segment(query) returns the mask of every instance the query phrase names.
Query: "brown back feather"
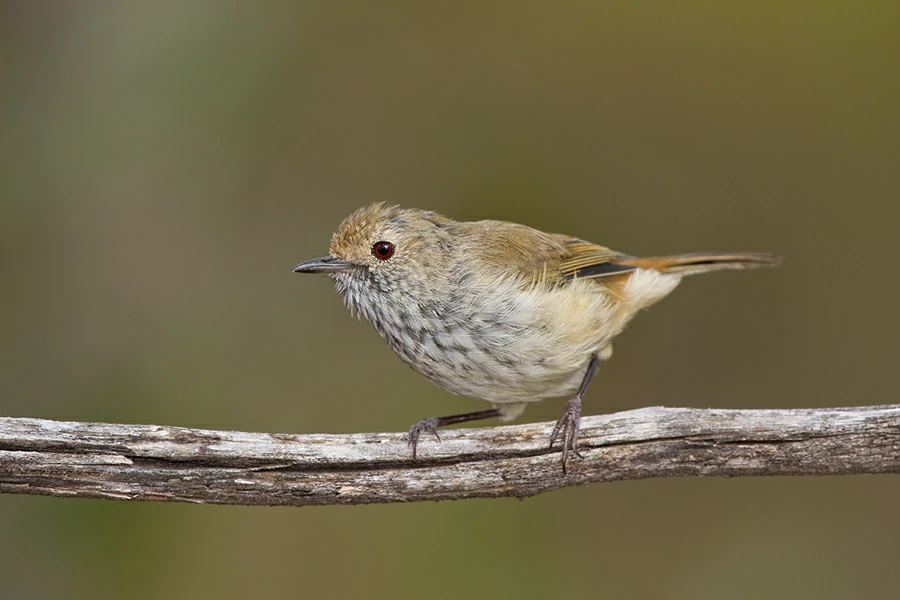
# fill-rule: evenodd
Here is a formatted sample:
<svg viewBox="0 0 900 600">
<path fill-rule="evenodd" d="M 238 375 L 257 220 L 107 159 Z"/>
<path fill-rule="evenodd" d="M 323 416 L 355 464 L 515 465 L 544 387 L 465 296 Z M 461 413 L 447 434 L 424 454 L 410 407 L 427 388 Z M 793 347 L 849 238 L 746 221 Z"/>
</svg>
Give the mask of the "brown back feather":
<svg viewBox="0 0 900 600">
<path fill-rule="evenodd" d="M 558 234 L 550 234 L 519 224 L 496 221 L 456 223 L 467 239 L 470 248 L 478 254 L 480 264 L 489 264 L 495 270 L 530 281 L 538 280 L 553 283 L 579 278 L 595 278 L 632 271 L 637 267 L 620 263 L 626 256 L 604 247 L 572 237 Z"/>
</svg>

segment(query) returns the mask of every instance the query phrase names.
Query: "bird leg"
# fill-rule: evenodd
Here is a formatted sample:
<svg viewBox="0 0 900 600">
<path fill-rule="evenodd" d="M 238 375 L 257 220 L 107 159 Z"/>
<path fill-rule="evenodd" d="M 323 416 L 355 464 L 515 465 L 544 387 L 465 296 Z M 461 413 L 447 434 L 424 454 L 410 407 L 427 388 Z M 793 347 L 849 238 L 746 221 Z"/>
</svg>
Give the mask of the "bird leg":
<svg viewBox="0 0 900 600">
<path fill-rule="evenodd" d="M 501 417 L 501 411 L 495 408 L 491 409 L 441 417 L 433 417 L 424 419 L 410 427 L 408 437 L 408 447 L 412 448 L 413 460 L 416 460 L 416 451 L 419 438 L 422 432 L 427 432 L 434 434 L 438 441 L 441 441 L 437 428 L 449 425 L 472 421 L 497 417 Z"/>
<path fill-rule="evenodd" d="M 566 466 L 569 452 L 580 458 L 582 457 L 577 448 L 577 440 L 580 428 L 581 406 L 583 396 L 591 380 L 596 373 L 600 358 L 595 353 L 592 357 L 580 387 L 575 396 L 566 403 L 561 417 L 555 426 L 550 436 L 550 450 L 555 440 L 562 435 L 562 468 L 564 476 L 567 471 Z"/>
</svg>

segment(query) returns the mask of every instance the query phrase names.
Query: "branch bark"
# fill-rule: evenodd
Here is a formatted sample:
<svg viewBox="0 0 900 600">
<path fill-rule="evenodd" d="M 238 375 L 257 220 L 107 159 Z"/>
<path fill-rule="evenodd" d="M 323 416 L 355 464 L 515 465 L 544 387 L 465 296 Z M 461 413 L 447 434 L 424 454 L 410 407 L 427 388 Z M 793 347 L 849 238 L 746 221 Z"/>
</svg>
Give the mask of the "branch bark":
<svg viewBox="0 0 900 600">
<path fill-rule="evenodd" d="M 442 443 L 424 437 L 419 446 L 419 460 L 413 463 L 402 433 L 371 433 L 344 435 L 303 435 L 213 431 L 164 426 L 63 422 L 24 418 L 0 418 L 0 492 L 71 497 L 250 505 L 293 505 L 358 504 L 491 497 L 524 497 L 565 487 L 597 482 L 679 476 L 742 476 L 900 473 L 900 405 L 845 408 L 782 410 L 727 410 L 654 407 L 582 419 L 580 443 L 583 458 L 570 460 L 568 476 L 561 473 L 559 448 L 547 452 L 551 423 L 442 431 Z"/>
</svg>

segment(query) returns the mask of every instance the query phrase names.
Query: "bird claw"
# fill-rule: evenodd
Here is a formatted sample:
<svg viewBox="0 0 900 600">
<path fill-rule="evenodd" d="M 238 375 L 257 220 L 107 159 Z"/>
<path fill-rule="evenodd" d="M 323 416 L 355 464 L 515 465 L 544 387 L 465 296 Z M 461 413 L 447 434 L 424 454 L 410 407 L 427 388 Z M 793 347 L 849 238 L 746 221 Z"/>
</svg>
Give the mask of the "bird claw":
<svg viewBox="0 0 900 600">
<path fill-rule="evenodd" d="M 577 448 L 577 440 L 580 428 L 581 404 L 581 398 L 577 396 L 567 402 L 564 408 L 563 414 L 556 424 L 550 436 L 550 444 L 549 448 L 552 449 L 554 441 L 562 436 L 562 468 L 564 476 L 567 472 L 567 462 L 570 451 L 575 456 L 579 458 L 583 458 Z"/>
<path fill-rule="evenodd" d="M 424 419 L 410 427 L 408 437 L 408 445 L 412 450 L 413 461 L 417 459 L 417 446 L 420 435 L 424 432 L 432 433 L 437 438 L 438 442 L 442 442 L 437 429 L 440 425 L 438 416 Z"/>
</svg>

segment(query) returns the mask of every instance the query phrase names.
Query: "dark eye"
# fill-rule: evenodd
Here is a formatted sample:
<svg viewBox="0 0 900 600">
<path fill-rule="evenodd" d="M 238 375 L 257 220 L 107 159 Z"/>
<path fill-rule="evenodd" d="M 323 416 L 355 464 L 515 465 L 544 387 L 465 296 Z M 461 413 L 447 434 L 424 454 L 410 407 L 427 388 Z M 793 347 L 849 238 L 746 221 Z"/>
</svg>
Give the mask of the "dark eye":
<svg viewBox="0 0 900 600">
<path fill-rule="evenodd" d="M 388 260 L 393 256 L 395 248 L 393 243 L 385 241 L 380 241 L 373 244 L 372 252 L 375 257 L 381 260 Z"/>
</svg>

